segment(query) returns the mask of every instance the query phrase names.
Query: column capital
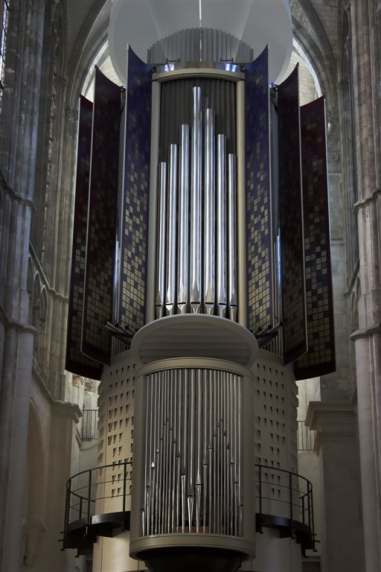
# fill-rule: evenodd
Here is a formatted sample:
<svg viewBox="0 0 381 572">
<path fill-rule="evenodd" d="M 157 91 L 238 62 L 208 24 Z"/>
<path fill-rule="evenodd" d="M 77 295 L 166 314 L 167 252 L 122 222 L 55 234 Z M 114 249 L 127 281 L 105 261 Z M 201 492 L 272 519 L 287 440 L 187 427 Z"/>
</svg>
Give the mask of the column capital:
<svg viewBox="0 0 381 572">
<path fill-rule="evenodd" d="M 82 412 L 78 405 L 72 403 L 61 401 L 55 401 L 53 405 L 55 412 L 56 416 L 66 417 L 70 419 L 77 424 L 82 416 Z"/>
<path fill-rule="evenodd" d="M 353 437 L 356 432 L 356 414 L 354 405 L 349 402 L 338 402 L 310 402 L 307 413 L 306 424 L 310 429 L 317 431 L 318 435 L 318 447 L 321 443 L 321 440 L 331 437 L 336 439 L 341 438 Z"/>
<path fill-rule="evenodd" d="M 381 333 L 381 322 L 380 324 L 376 324 L 367 328 L 357 330 L 350 335 L 350 339 L 353 341 L 364 338 L 368 338 Z"/>
</svg>

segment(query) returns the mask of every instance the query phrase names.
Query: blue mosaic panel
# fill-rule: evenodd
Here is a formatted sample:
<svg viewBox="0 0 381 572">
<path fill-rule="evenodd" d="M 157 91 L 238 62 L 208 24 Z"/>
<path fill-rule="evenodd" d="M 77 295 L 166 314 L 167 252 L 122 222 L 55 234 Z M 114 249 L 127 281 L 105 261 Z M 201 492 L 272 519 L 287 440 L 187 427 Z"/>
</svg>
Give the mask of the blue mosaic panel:
<svg viewBox="0 0 381 572">
<path fill-rule="evenodd" d="M 325 98 L 321 98 L 301 108 L 302 160 L 303 187 L 304 231 L 305 265 L 306 279 L 308 352 L 298 359 L 295 365 L 295 371 L 297 379 L 306 379 L 327 374 L 335 371 L 335 352 L 333 308 L 328 203 L 327 168 L 325 117 Z"/>
<path fill-rule="evenodd" d="M 292 74 L 278 88 L 278 130 L 279 152 L 279 208 L 281 235 L 282 293 L 283 317 L 284 358 L 285 363 L 293 362 L 307 350 L 304 262 L 302 192 L 300 144 L 300 118 L 298 68 L 296 67 Z"/>
<path fill-rule="evenodd" d="M 65 368 L 75 374 L 99 380 L 102 368 L 95 362 L 83 355 L 81 351 L 81 340 L 83 313 L 84 290 L 86 255 L 86 241 L 88 210 L 89 178 L 93 106 L 91 102 L 81 96 L 80 103 L 79 130 L 78 135 L 76 184 L 74 219 L 72 257 L 69 302 L 66 358 Z"/>
<path fill-rule="evenodd" d="M 247 267 L 248 289 L 248 328 L 255 334 L 259 334 L 272 327 L 273 323 L 273 278 L 272 245 L 271 200 L 270 167 L 270 141 L 269 118 L 270 106 L 268 76 L 268 50 L 266 49 L 255 62 L 246 66 L 246 91 L 245 95 L 246 107 L 246 195 L 247 221 Z"/>
<path fill-rule="evenodd" d="M 146 273 L 148 238 L 148 217 L 150 166 L 152 74 L 152 68 L 140 60 L 130 48 L 128 54 L 127 97 L 127 109 L 125 161 L 124 216 L 123 224 L 124 228 L 121 243 L 121 264 L 120 325 L 125 328 L 131 336 L 145 324 Z"/>
<path fill-rule="evenodd" d="M 112 320 L 113 306 L 113 290 L 118 184 L 118 174 L 121 110 L 121 88 L 112 83 L 97 68 L 96 72 L 90 181 L 88 235 L 87 236 L 87 252 L 82 350 L 85 354 L 101 363 L 109 363 L 111 344 L 110 336 L 105 327 L 106 323 Z"/>
</svg>

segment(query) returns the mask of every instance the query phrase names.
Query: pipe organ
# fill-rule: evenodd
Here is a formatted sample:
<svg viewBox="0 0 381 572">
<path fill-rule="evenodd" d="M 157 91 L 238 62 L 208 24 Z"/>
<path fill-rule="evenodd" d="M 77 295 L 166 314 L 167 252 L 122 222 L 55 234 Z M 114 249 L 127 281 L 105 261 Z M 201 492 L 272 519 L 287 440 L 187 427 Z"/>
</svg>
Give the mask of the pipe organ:
<svg viewBox="0 0 381 572">
<path fill-rule="evenodd" d="M 250 46 L 221 31 L 188 28 L 152 45 L 146 64 L 129 47 L 126 86 L 120 89 L 96 71 L 94 104 L 81 100 L 73 253 L 68 334 L 67 366 L 70 371 L 103 379 L 100 404 L 102 420 L 113 413 L 107 405 L 107 387 L 113 387 L 111 373 L 136 366 L 134 402 L 134 485 L 132 493 L 130 555 L 145 561 L 152 570 L 190 568 L 236 571 L 243 560 L 254 557 L 256 549 L 256 461 L 274 468 L 295 471 L 293 456 L 285 452 L 286 466 L 280 464 L 281 451 L 292 451 L 289 436 L 295 414 L 295 400 L 282 408 L 276 387 L 294 386 L 293 378 L 315 377 L 334 369 L 334 352 L 326 170 L 324 101 L 320 99 L 299 111 L 297 69 L 281 85 L 270 85 L 268 49 L 254 59 Z M 260 453 L 261 419 L 276 427 L 283 426 L 284 436 L 279 433 L 267 457 Z M 263 356 L 272 404 L 264 405 L 259 399 Z M 119 462 L 115 446 L 112 454 L 104 444 L 103 462 Z M 169 50 L 177 53 L 177 62 L 154 61 Z M 223 52 L 239 54 L 247 61 L 223 61 Z M 187 61 L 199 45 L 203 47 L 200 61 Z M 116 151 L 121 140 L 123 162 Z M 102 421 L 111 431 L 115 422 Z M 92 112 L 98 120 L 91 123 Z"/>
<path fill-rule="evenodd" d="M 237 288 L 237 205 L 236 154 L 229 153 L 225 133 L 216 133 L 215 120 L 215 110 L 207 106 L 208 94 L 203 92 L 200 86 L 187 87 L 192 93 L 192 111 L 191 124 L 181 123 L 178 129 L 178 143 L 170 143 L 166 161 L 160 161 L 159 216 L 156 257 L 156 314 L 158 318 L 169 315 L 192 313 L 204 313 L 237 320 L 238 309 Z"/>
</svg>

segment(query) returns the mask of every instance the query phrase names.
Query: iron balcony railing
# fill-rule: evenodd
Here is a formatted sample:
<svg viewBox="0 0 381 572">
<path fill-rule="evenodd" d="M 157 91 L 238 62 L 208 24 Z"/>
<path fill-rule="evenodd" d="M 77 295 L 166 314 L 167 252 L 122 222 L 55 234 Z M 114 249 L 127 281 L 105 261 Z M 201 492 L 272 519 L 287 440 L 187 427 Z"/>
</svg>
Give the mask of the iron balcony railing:
<svg viewBox="0 0 381 572">
<path fill-rule="evenodd" d="M 97 536 L 110 535 L 110 529 L 120 531 L 129 529 L 131 502 L 131 487 L 133 464 L 129 461 L 124 461 L 98 467 L 81 472 L 69 478 L 67 482 L 63 548 L 81 548 L 86 540 L 90 545 L 95 542 Z M 314 514 L 312 485 L 309 480 L 293 472 L 266 465 L 256 465 L 256 525 L 259 532 L 266 527 L 279 529 L 281 535 L 294 537 L 302 546 L 303 551 L 315 548 Z"/>
<path fill-rule="evenodd" d="M 313 451 L 315 447 L 316 432 L 311 430 L 305 425 L 305 421 L 298 421 L 297 424 L 298 429 L 297 432 L 297 447 L 298 451 Z"/>
<path fill-rule="evenodd" d="M 82 413 L 83 413 L 82 420 L 82 428 L 81 435 L 82 441 L 90 441 L 96 439 L 98 435 L 98 409 L 84 409 Z"/>
</svg>

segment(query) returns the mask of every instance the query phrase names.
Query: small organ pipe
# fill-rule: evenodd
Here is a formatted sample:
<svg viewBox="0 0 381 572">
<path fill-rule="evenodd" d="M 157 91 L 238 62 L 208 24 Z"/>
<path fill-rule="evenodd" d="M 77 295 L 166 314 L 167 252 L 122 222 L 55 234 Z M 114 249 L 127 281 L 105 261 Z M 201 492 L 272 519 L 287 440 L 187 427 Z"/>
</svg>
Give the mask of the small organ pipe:
<svg viewBox="0 0 381 572">
<path fill-rule="evenodd" d="M 238 431 L 238 458 L 239 462 L 237 463 L 238 473 L 238 482 L 237 486 L 238 490 L 238 529 L 237 534 L 240 535 L 242 531 L 243 507 L 241 493 L 241 461 L 242 437 L 241 432 L 242 410 L 241 385 L 237 376 L 235 376 L 236 382 L 237 399 L 238 403 L 237 409 Z"/>
<path fill-rule="evenodd" d="M 197 439 L 196 462 L 196 470 L 195 489 L 196 495 L 195 501 L 196 529 L 196 533 L 199 533 L 200 526 L 201 506 L 202 479 L 201 472 L 201 466 L 202 460 L 201 455 L 202 423 L 202 419 L 201 382 L 201 370 L 197 370 L 196 375 L 197 411 Z"/>
<path fill-rule="evenodd" d="M 230 317 L 233 321 L 237 321 L 238 308 L 237 287 L 237 200 L 236 177 L 236 162 L 234 154 L 229 154 L 228 157 L 228 251 L 228 302 L 230 310 Z"/>
<path fill-rule="evenodd" d="M 179 176 L 180 184 L 179 213 L 179 232 L 178 265 L 178 283 L 177 302 L 180 313 L 186 313 L 189 300 L 189 161 L 190 158 L 189 153 L 189 125 L 181 125 L 181 132 L 180 157 L 180 172 Z"/>
<path fill-rule="evenodd" d="M 227 259 L 226 222 L 226 137 L 220 133 L 217 138 L 217 300 L 219 315 L 224 318 L 226 314 L 227 292 Z"/>
<path fill-rule="evenodd" d="M 204 300 L 206 313 L 211 315 L 214 313 L 216 288 L 215 275 L 215 252 L 216 248 L 215 239 L 215 137 L 214 114 L 212 109 L 207 109 L 205 117 L 204 170 L 204 274 Z"/>
<path fill-rule="evenodd" d="M 168 224 L 167 264 L 167 280 L 166 303 L 167 315 L 174 315 L 176 308 L 175 304 L 176 276 L 176 263 L 177 213 L 177 162 L 178 152 L 177 145 L 171 143 L 170 150 L 169 177 Z"/>
<path fill-rule="evenodd" d="M 142 490 L 141 529 L 143 536 L 185 533 L 211 534 L 241 536 L 243 528 L 242 479 L 242 430 L 241 425 L 242 403 L 241 377 L 223 370 L 190 369 L 170 369 L 147 375 L 145 396 L 147 413 L 144 442 L 145 454 L 144 490 Z"/>
<path fill-rule="evenodd" d="M 160 162 L 160 208 L 159 210 L 160 214 L 159 229 L 158 252 L 157 281 L 156 310 L 156 315 L 158 319 L 164 316 L 165 291 L 165 264 L 166 242 L 166 197 L 167 175 L 167 166 L 165 162 Z"/>
<path fill-rule="evenodd" d="M 192 531 L 192 527 L 194 507 L 194 499 L 195 495 L 194 486 L 194 471 L 195 439 L 195 370 L 191 369 L 190 372 L 190 403 L 189 412 L 190 416 L 189 431 L 189 458 L 188 481 L 188 490 L 187 494 L 188 510 L 189 533 Z"/>
<path fill-rule="evenodd" d="M 201 185 L 202 163 L 202 121 L 201 98 L 201 88 L 196 85 L 193 89 L 193 111 L 192 134 L 191 182 L 191 241 L 190 264 L 190 296 L 191 308 L 193 313 L 199 313 L 202 299 L 201 286 L 202 254 L 202 205 L 201 201 L 202 193 Z"/>
</svg>

